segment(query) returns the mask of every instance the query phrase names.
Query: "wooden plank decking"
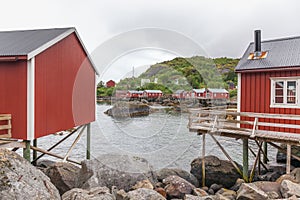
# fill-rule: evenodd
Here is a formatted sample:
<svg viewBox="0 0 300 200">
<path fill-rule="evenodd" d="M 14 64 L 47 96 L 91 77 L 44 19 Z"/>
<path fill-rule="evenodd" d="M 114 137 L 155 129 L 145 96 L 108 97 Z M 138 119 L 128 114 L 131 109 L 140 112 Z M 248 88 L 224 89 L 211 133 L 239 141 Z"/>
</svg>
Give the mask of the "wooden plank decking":
<svg viewBox="0 0 300 200">
<path fill-rule="evenodd" d="M 11 120 L 11 114 L 0 114 L 0 124 L 1 122 L 0 129 L 1 133 L 0 134 L 0 138 L 11 138 L 11 127 L 12 129 Z M 2 135 L 2 131 L 4 132 Z"/>
</svg>

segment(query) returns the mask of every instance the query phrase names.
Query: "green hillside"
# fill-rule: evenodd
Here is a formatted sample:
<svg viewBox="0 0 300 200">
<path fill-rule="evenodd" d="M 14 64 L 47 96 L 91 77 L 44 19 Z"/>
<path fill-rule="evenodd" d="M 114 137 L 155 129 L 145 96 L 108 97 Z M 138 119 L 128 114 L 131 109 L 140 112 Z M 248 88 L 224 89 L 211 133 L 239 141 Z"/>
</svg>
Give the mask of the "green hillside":
<svg viewBox="0 0 300 200">
<path fill-rule="evenodd" d="M 171 91 L 175 92 L 177 90 L 181 89 L 186 90 L 190 90 L 194 88 L 201 88 L 205 87 L 216 88 L 228 88 L 228 82 L 233 82 L 236 86 L 237 78 L 234 69 L 240 59 L 225 58 L 227 57 L 213 59 L 200 56 L 194 56 L 196 57 L 186 58 L 178 57 L 172 60 L 166 61 L 152 65 L 151 67 L 137 78 L 127 78 L 120 81 L 117 85 L 117 89 L 121 89 L 125 90 L 129 89 L 133 90 L 138 89 L 151 89 L 155 88 L 153 82 L 157 83 L 160 89 L 163 86 L 168 89 L 168 94 Z M 152 83 L 141 86 L 141 79 L 149 79 Z"/>
</svg>

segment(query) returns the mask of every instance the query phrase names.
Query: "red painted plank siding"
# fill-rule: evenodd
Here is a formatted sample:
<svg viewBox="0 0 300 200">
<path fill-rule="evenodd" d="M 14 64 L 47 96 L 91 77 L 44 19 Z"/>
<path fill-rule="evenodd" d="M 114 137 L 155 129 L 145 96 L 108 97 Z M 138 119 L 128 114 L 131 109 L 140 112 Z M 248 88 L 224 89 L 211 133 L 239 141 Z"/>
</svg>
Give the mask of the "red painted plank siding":
<svg viewBox="0 0 300 200">
<path fill-rule="evenodd" d="M 240 101 L 241 109 L 240 107 L 241 112 L 246 112 L 269 113 L 292 114 L 296 114 L 300 115 L 300 108 L 297 109 L 293 108 L 270 108 L 271 96 L 271 82 L 270 77 L 285 77 L 300 76 L 300 68 L 299 70 L 289 71 L 279 71 L 257 72 L 249 72 L 241 74 L 241 103 Z M 289 128 L 259 127 L 259 129 L 277 131 L 295 132 L 300 133 L 300 130 L 290 129 Z M 263 122 L 278 123 L 295 123 L 295 121 L 291 121 L 279 119 L 259 119 Z M 242 118 L 242 120 L 253 120 L 255 119 L 249 118 Z M 244 125 L 240 127 L 246 127 L 250 128 L 252 127 Z"/>
<path fill-rule="evenodd" d="M 12 114 L 12 137 L 18 139 L 27 139 L 27 61 L 17 61 L 15 62 L 0 62 L 0 94 L 1 92 L 0 99 L 0 114 Z"/>
<path fill-rule="evenodd" d="M 88 62 L 83 63 L 87 57 L 78 40 L 75 34 L 72 34 L 35 57 L 35 74 L 36 78 L 35 83 L 35 126 L 36 138 L 53 133 L 71 128 L 75 126 L 88 123 L 95 120 L 95 73 L 90 63 Z"/>
</svg>

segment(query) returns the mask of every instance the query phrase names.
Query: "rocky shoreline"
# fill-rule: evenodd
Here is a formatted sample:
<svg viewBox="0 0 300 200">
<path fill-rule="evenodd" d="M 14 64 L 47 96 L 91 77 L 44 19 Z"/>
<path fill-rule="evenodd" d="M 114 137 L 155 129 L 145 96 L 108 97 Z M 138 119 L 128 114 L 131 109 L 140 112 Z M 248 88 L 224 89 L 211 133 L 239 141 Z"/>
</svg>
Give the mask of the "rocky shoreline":
<svg viewBox="0 0 300 200">
<path fill-rule="evenodd" d="M 0 149 L 0 200 L 25 199 L 29 200 L 34 199 L 91 200 L 173 200 L 177 199 L 192 200 L 232 200 L 236 199 L 240 200 L 249 199 L 295 199 L 300 198 L 300 168 L 296 168 L 288 175 L 283 173 L 284 169 L 273 169 L 261 176 L 256 177 L 257 182 L 249 183 L 245 183 L 229 163 L 214 156 L 208 156 L 205 158 L 206 162 L 206 181 L 207 187 L 201 187 L 199 183 L 202 179 L 201 174 L 202 159 L 198 158 L 194 159 L 191 164 L 191 171 L 189 172 L 179 169 L 172 169 L 166 168 L 154 171 L 150 163 L 146 160 L 140 157 L 124 155 L 106 154 L 100 156 L 92 160 L 88 160 L 82 161 L 81 167 L 76 166 L 66 162 L 56 162 L 44 160 L 38 162 L 36 167 L 32 165 L 16 153 L 5 149 Z"/>
</svg>

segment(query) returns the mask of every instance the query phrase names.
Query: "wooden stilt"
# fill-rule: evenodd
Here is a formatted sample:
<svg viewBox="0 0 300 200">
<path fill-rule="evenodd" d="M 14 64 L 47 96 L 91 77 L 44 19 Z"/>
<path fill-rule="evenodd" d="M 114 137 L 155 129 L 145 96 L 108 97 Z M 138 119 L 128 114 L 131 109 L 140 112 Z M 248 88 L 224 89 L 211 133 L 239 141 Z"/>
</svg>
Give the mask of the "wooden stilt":
<svg viewBox="0 0 300 200">
<path fill-rule="evenodd" d="M 36 165 L 36 161 L 35 161 L 37 157 L 37 151 L 35 150 L 33 150 L 33 160 L 35 160 L 31 162 L 33 163 L 31 164 Z M 33 146 L 36 147 L 37 147 L 37 139 L 34 139 L 33 142 Z"/>
<path fill-rule="evenodd" d="M 205 135 L 207 134 L 203 134 L 202 137 L 202 185 L 204 188 L 205 184 L 205 144 L 206 146 Z"/>
<path fill-rule="evenodd" d="M 31 158 L 30 153 L 30 140 L 24 140 L 25 146 L 25 148 L 23 148 L 23 158 L 24 158 L 28 161 L 30 162 L 31 159 L 30 156 Z"/>
<path fill-rule="evenodd" d="M 245 182 L 248 182 L 249 181 L 248 176 L 248 169 L 249 165 L 248 156 L 248 139 L 243 139 L 243 180 L 244 178 Z"/>
<path fill-rule="evenodd" d="M 63 162 L 65 162 L 69 156 L 72 150 L 75 146 L 83 133 L 86 127 L 86 126 L 87 125 L 83 126 L 80 132 L 73 143 L 72 144 L 70 148 L 67 152 L 63 160 Z"/>
<path fill-rule="evenodd" d="M 256 156 L 254 164 L 251 170 L 250 175 L 249 182 L 252 182 L 254 175 L 256 166 L 259 160 L 259 159 L 261 148 L 259 148 L 258 151 L 257 156 Z M 258 145 L 261 146 L 261 145 L 262 144 Z"/>
<path fill-rule="evenodd" d="M 224 148 L 223 147 L 217 140 L 214 136 L 210 134 L 210 135 L 212 138 L 220 148 L 224 154 L 234 167 L 241 176 L 243 176 L 243 174 L 241 170 L 237 165 L 231 158 Z"/>
<path fill-rule="evenodd" d="M 263 157 L 263 163 L 266 164 L 267 164 L 268 160 L 269 162 L 267 155 L 268 157 L 268 144 L 269 143 L 265 142 L 263 144 L 263 154 L 264 152 Z"/>
<path fill-rule="evenodd" d="M 257 155 L 255 154 L 253 150 L 249 147 L 249 149 L 252 155 L 256 158 Z M 264 169 L 267 171 L 269 171 L 265 164 L 262 162 L 259 163 L 264 167 Z"/>
<path fill-rule="evenodd" d="M 286 163 L 286 174 L 290 174 L 291 168 L 291 145 L 287 144 L 287 148 Z"/>
<path fill-rule="evenodd" d="M 91 147 L 90 143 L 91 135 L 91 124 L 89 124 L 91 123 L 87 124 L 87 144 L 86 155 L 86 159 L 89 160 L 90 158 L 90 153 Z"/>
<path fill-rule="evenodd" d="M 260 152 L 263 153 L 264 158 L 266 158 L 268 162 L 269 160 L 267 157 L 267 155 L 263 149 L 261 145 L 259 145 L 259 143 L 256 139 L 255 142 L 257 145 L 259 149 L 260 147 Z"/>
</svg>

